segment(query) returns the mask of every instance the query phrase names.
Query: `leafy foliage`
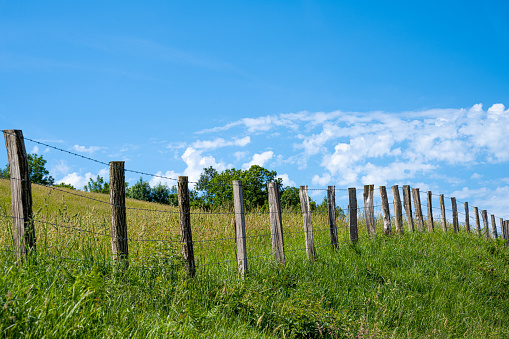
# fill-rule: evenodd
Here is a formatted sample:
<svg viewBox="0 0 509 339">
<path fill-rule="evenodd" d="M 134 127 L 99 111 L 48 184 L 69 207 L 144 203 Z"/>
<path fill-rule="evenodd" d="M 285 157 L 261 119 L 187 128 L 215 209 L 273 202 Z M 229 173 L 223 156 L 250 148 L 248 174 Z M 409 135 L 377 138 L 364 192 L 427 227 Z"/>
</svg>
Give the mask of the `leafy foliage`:
<svg viewBox="0 0 509 339">
<path fill-rule="evenodd" d="M 147 201 L 151 201 L 151 194 L 152 196 L 151 188 L 149 182 L 146 181 L 145 182 L 141 176 L 140 179 L 131 187 L 126 190 L 126 195 L 127 197 L 139 200 Z"/>
<path fill-rule="evenodd" d="M 219 173 L 211 167 L 204 169 L 204 173 L 200 177 L 196 189 L 203 192 L 202 196 L 206 203 L 216 208 L 220 206 L 227 207 L 233 206 L 233 190 L 231 184 L 233 180 L 241 180 L 243 185 L 243 192 L 245 205 L 248 210 L 263 206 L 267 204 L 267 183 L 277 181 L 281 186 L 282 182 L 281 178 L 276 178 L 278 172 L 269 170 L 257 165 L 253 165 L 248 170 L 234 169 L 227 169 Z"/>
<path fill-rule="evenodd" d="M 58 187 L 65 188 L 75 190 L 76 188 L 70 184 L 68 184 L 61 182 L 63 183 L 60 183 L 53 186 Z"/>
<path fill-rule="evenodd" d="M 96 179 L 97 180 L 90 178 L 88 183 L 84 188 L 84 190 L 88 192 L 101 193 L 109 193 L 109 185 L 108 183 L 104 181 L 104 178 L 98 175 Z"/>
<path fill-rule="evenodd" d="M 54 185 L 54 178 L 49 175 L 49 171 L 45 167 L 47 162 L 42 155 L 32 154 L 28 154 L 28 161 L 30 180 L 33 183 L 44 185 Z M 9 165 L 7 164 L 5 168 L 0 171 L 0 178 L 6 179 L 10 178 Z"/>
</svg>

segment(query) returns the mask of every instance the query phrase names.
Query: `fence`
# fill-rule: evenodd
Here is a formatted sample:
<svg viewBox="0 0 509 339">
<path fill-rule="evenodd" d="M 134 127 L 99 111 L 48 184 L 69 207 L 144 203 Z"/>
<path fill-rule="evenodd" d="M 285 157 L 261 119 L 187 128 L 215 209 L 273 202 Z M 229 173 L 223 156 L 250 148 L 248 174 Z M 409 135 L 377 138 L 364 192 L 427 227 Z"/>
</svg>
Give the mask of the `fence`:
<svg viewBox="0 0 509 339">
<path fill-rule="evenodd" d="M 35 219 L 32 210 L 32 184 L 30 180 L 27 156 L 24 141 L 40 142 L 23 137 L 21 130 L 3 130 L 9 161 L 12 215 L 3 214 L 2 217 L 12 219 L 13 250 L 7 250 L 16 253 L 17 262 L 23 264 L 36 250 L 36 223 L 111 239 L 112 262 L 117 267 L 128 267 L 130 262 L 129 243 L 152 243 L 179 244 L 188 275 L 195 276 L 197 266 L 235 262 L 241 276 L 247 274 L 249 261 L 255 258 L 272 256 L 276 262 L 286 263 L 285 253 L 292 251 L 306 251 L 307 260 L 314 261 L 319 247 L 328 246 L 337 250 L 340 240 L 356 244 L 359 238 L 359 214 L 364 221 L 365 229 L 360 230 L 369 238 L 378 234 L 375 208 L 381 208 L 379 215 L 385 236 L 394 233 L 401 235 L 407 232 L 433 232 L 436 225 L 434 211 L 439 210 L 440 226 L 445 233 L 451 226 L 454 232 L 460 232 L 459 214 L 465 215 L 462 227 L 467 232 L 471 233 L 470 221 L 474 222 L 476 235 L 494 239 L 499 238 L 495 216 L 491 214 L 491 234 L 487 210 L 480 211 L 483 223 L 481 228 L 478 207 L 474 207 L 474 216 L 470 216 L 469 203 L 463 201 L 464 213 L 458 211 L 456 198 L 450 196 L 451 209 L 446 210 L 444 194 L 438 195 L 405 185 L 401 188 L 396 185 L 391 187 L 393 201 L 389 202 L 386 186 L 379 186 L 380 205 L 374 203 L 376 191 L 374 185 L 366 185 L 362 188 L 338 188 L 329 185 L 326 189 L 312 189 L 326 192 L 327 202 L 327 212 L 311 211 L 307 186 L 299 186 L 301 212 L 281 211 L 279 183 L 267 183 L 269 212 L 246 212 L 244 208 L 243 188 L 247 187 L 240 181 L 222 184 L 233 188 L 234 213 L 219 213 L 191 210 L 189 196 L 189 182 L 187 177 L 170 178 L 152 175 L 177 181 L 178 189 L 178 211 L 164 210 L 135 207 L 126 207 L 125 190 L 125 172 L 151 175 L 147 173 L 125 169 L 122 161 L 109 162 L 110 202 L 51 186 L 47 187 L 80 199 L 87 199 L 109 205 L 111 217 L 111 232 L 94 230 Z M 178 217 L 180 239 L 169 239 L 164 235 L 160 238 L 129 238 L 127 224 L 128 210 L 136 210 L 148 213 L 161 213 Z M 193 240 L 193 217 L 225 215 L 232 218 L 234 236 Z M 209 263 L 202 261 L 196 265 L 194 245 L 216 242 L 230 242 L 234 247 L 235 259 Z M 268 214 L 271 232 L 262 231 L 252 235 L 246 232 L 246 217 L 251 214 Z M 336 213 L 335 195 L 339 190 L 348 194 L 347 218 L 345 228 L 338 226 L 339 217 Z M 290 232 L 283 229 L 283 214 L 302 214 L 303 230 Z M 251 255 L 248 240 L 270 238 L 272 252 Z M 291 249 L 285 248 L 285 238 L 293 234 L 303 235 L 304 246 Z M 509 240 L 509 221 L 500 219 L 501 238 Z M 102 164 L 106 163 L 48 145 L 43 145 Z M 313 229 L 313 219 L 318 217 L 327 226 Z M 327 244 L 315 245 L 315 237 L 325 240 L 323 231 L 328 233 Z M 357 191 L 362 191 L 363 207 L 357 207 Z M 341 239 L 339 230 L 346 231 L 346 239 Z M 436 207 L 432 197 L 438 198 L 440 207 Z M 421 203 L 421 197 L 424 193 L 427 204 Z M 447 211 L 451 212 L 452 220 L 447 220 Z M 427 211 L 425 222 L 423 210 Z M 403 200 L 399 199 L 401 190 Z"/>
</svg>

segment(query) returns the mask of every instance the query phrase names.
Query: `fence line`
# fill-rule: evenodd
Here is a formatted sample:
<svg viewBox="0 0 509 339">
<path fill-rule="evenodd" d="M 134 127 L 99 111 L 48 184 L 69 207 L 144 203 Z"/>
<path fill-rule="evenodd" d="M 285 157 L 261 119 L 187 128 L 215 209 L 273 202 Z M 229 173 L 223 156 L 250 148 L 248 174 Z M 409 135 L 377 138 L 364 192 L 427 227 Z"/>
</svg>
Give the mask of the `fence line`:
<svg viewBox="0 0 509 339">
<path fill-rule="evenodd" d="M 35 223 L 41 223 L 76 232 L 82 232 L 112 239 L 112 263 L 124 262 L 129 265 L 128 242 L 151 242 L 180 244 L 184 260 L 190 276 L 195 276 L 197 267 L 228 263 L 237 261 L 240 275 L 247 273 L 247 264 L 250 259 L 272 255 L 277 262 L 285 263 L 285 252 L 306 251 L 308 260 L 315 260 L 316 249 L 328 246 L 337 247 L 338 242 L 349 242 L 355 245 L 361 238 L 358 233 L 358 213 L 363 211 L 367 237 L 377 236 L 374 208 L 382 207 L 385 234 L 391 234 L 391 224 L 395 222 L 398 233 L 404 233 L 401 202 L 398 191 L 402 191 L 408 231 L 414 232 L 414 216 L 418 231 L 425 232 L 425 226 L 422 209 L 426 206 L 421 202 L 419 189 L 405 185 L 400 188 L 396 185 L 392 187 L 393 201 L 389 203 L 385 186 L 379 186 L 381 205 L 374 205 L 374 185 L 366 185 L 362 188 L 337 188 L 331 185 L 325 189 L 300 186 L 300 195 L 302 211 L 282 211 L 279 198 L 280 190 L 277 182 L 268 184 L 269 212 L 245 212 L 242 194 L 237 194 L 245 187 L 254 187 L 249 185 L 243 185 L 240 181 L 222 184 L 233 187 L 236 198 L 233 212 L 191 212 L 189 201 L 188 177 L 178 177 L 178 191 L 179 211 L 138 208 L 125 206 L 124 173 L 128 171 L 173 180 L 177 179 L 124 169 L 124 162 L 111 162 L 107 164 L 103 162 L 41 143 L 43 145 L 108 166 L 110 170 L 110 202 L 71 192 L 48 185 L 37 185 L 101 203 L 110 205 L 112 217 L 112 235 L 37 219 L 32 216 L 30 181 L 29 177 L 24 171 L 28 170 L 26 152 L 23 140 L 36 141 L 23 137 L 21 131 L 11 130 L 4 131 L 9 157 L 9 167 L 18 175 L 11 175 L 11 193 L 13 197 L 21 191 L 28 199 L 18 199 L 21 207 L 30 213 L 19 216 L 18 210 L 13 209 L 13 215 L 0 214 L 1 217 L 13 220 L 13 234 L 21 234 L 26 238 L 15 237 L 13 250 L 4 252 L 17 254 L 19 264 L 25 262 L 29 255 L 45 253 L 51 246 L 36 250 L 35 238 Z M 179 214 L 181 240 L 128 238 L 125 217 L 126 210 L 136 210 L 152 212 Z M 235 237 L 228 237 L 192 240 L 191 215 L 209 215 L 233 215 Z M 202 258 L 195 262 L 193 245 L 212 243 L 220 241 L 235 241 L 236 245 L 235 254 L 237 259 L 203 264 Z M 456 199 L 451 196 L 452 209 L 445 209 L 444 194 L 437 195 L 427 191 L 428 198 L 432 196 L 440 197 L 440 207 L 431 207 L 431 199 L 428 200 L 428 230 L 434 230 L 432 210 L 441 209 L 443 229 L 447 232 L 447 222 L 445 211 L 452 211 L 452 225 L 455 232 L 460 230 L 458 214 L 467 216 L 464 223 L 466 230 L 470 232 L 467 221 L 475 217 L 468 215 L 468 205 L 465 201 L 465 214 L 457 210 Z M 349 203 L 347 209 L 347 226 L 348 239 L 337 239 L 336 208 L 334 191 L 348 191 Z M 245 214 L 265 214 L 270 216 L 271 232 L 254 235 L 245 235 Z M 254 256 L 247 254 L 246 239 L 268 237 L 272 238 L 272 253 Z M 327 211 L 311 211 L 307 191 L 327 191 Z M 300 231 L 284 231 L 282 214 L 303 214 L 304 228 Z M 303 234 L 305 247 L 284 249 L 284 236 Z M 329 228 L 313 229 L 312 215 L 328 214 Z M 315 245 L 313 235 L 325 231 L 330 231 L 331 245 Z M 481 210 L 486 238 L 490 238 L 488 211 Z M 501 235 L 504 240 L 509 238 L 509 223 L 500 218 Z M 491 215 L 491 236 L 496 239 L 498 235 L 495 216 Z M 364 204 L 358 207 L 356 192 L 363 190 Z M 476 225 L 478 220 L 477 207 L 474 207 Z M 391 203 L 394 208 L 394 216 L 389 212 Z M 34 233 L 27 238 L 26 229 Z"/>
</svg>

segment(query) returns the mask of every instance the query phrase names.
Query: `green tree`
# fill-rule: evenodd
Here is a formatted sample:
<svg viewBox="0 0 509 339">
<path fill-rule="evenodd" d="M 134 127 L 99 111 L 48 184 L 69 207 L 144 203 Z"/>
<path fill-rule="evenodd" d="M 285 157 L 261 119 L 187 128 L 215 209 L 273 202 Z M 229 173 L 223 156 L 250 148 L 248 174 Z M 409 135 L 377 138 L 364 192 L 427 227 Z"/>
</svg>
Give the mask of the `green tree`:
<svg viewBox="0 0 509 339">
<path fill-rule="evenodd" d="M 88 192 L 101 193 L 109 193 L 109 185 L 108 183 L 104 181 L 104 178 L 98 175 L 95 181 L 93 178 L 90 178 L 88 183 L 84 188 L 84 190 Z"/>
<path fill-rule="evenodd" d="M 166 184 L 162 185 L 164 184 L 159 183 L 151 189 L 149 200 L 150 201 L 152 201 L 164 204 L 168 204 L 169 195 L 171 190 L 170 189 Z"/>
<path fill-rule="evenodd" d="M 211 167 L 205 168 L 195 188 L 201 193 L 205 203 L 214 208 L 225 207 L 230 209 L 233 205 L 233 199 L 232 180 L 241 180 L 243 184 L 243 192 L 246 209 L 251 210 L 258 207 L 262 207 L 266 204 L 267 198 L 267 183 L 277 181 L 281 185 L 282 179 L 276 179 L 277 171 L 270 171 L 258 165 L 253 165 L 247 170 L 236 169 L 234 168 L 225 170 L 219 173 Z"/>
<path fill-rule="evenodd" d="M 75 187 L 70 184 L 68 184 L 61 182 L 63 183 L 60 183 L 53 186 L 57 187 L 66 188 L 70 189 L 75 190 Z"/>
<path fill-rule="evenodd" d="M 196 190 L 201 192 L 201 197 L 205 203 L 211 205 L 214 197 L 212 192 L 210 191 L 210 187 L 211 181 L 214 177 L 218 175 L 218 171 L 211 166 L 207 168 L 204 168 L 202 173 L 195 187 Z"/>
<path fill-rule="evenodd" d="M 293 187 L 288 186 L 283 189 L 282 190 L 280 198 L 281 203 L 281 207 L 285 209 L 295 209 L 300 208 L 300 202 L 299 189 L 295 187 Z"/>
<path fill-rule="evenodd" d="M 6 169 L 0 170 L 0 178 L 3 179 L 8 179 L 10 178 L 9 169 L 9 165 L 7 164 L 5 168 Z"/>
<path fill-rule="evenodd" d="M 145 182 L 141 176 L 140 179 L 131 187 L 127 189 L 126 190 L 126 195 L 127 197 L 139 200 L 147 201 L 151 201 L 151 188 L 149 182 L 146 181 Z"/>
<path fill-rule="evenodd" d="M 49 171 L 45 167 L 47 162 L 42 155 L 38 156 L 39 155 L 35 154 L 28 154 L 28 161 L 30 180 L 33 183 L 44 185 L 54 185 L 54 178 L 49 175 Z M 7 163 L 6 168 L 0 171 L 0 178 L 6 179 L 10 178 L 9 170 L 9 166 Z"/>
<path fill-rule="evenodd" d="M 176 185 L 173 185 L 170 189 L 168 196 L 168 203 L 173 206 L 178 206 L 178 190 Z"/>
</svg>

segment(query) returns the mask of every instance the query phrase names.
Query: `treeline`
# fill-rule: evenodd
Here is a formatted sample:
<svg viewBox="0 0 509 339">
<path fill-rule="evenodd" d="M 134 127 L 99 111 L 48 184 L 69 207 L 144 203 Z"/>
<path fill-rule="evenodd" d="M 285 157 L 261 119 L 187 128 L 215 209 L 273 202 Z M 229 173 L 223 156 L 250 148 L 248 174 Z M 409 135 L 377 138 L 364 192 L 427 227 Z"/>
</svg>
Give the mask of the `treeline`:
<svg viewBox="0 0 509 339">
<path fill-rule="evenodd" d="M 250 211 L 258 209 L 264 211 L 268 210 L 268 201 L 267 182 L 279 182 L 281 207 L 288 210 L 295 210 L 300 209 L 299 188 L 290 186 L 283 186 L 282 179 L 277 177 L 277 171 L 269 170 L 257 165 L 253 165 L 247 170 L 232 168 L 219 172 L 213 167 L 204 168 L 194 188 L 190 190 L 190 202 L 192 206 L 208 210 L 233 209 L 233 196 L 232 181 L 237 180 L 242 180 L 244 200 L 246 210 Z M 176 184 L 171 186 L 159 183 L 152 187 L 149 182 L 140 178 L 131 188 L 126 181 L 126 197 L 139 200 L 178 206 L 178 192 Z M 49 175 L 49 171 L 45 167 L 46 161 L 43 157 L 36 154 L 29 154 L 28 159 L 30 176 L 32 183 L 75 189 L 72 185 L 63 183 L 55 185 L 55 179 Z M 109 193 L 109 184 L 103 177 L 98 175 L 95 179 L 91 177 L 83 190 L 96 193 Z M 310 198 L 311 210 L 327 210 L 326 196 L 320 203 L 315 202 Z M 9 178 L 9 169 L 8 165 L 0 173 L 0 178 Z M 340 216 L 345 215 L 341 208 L 336 207 L 336 214 Z"/>
</svg>

